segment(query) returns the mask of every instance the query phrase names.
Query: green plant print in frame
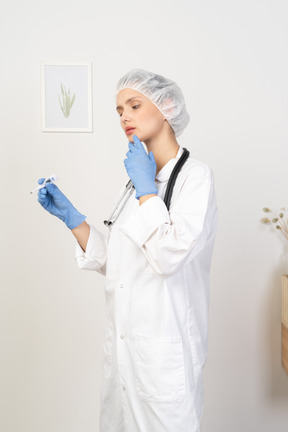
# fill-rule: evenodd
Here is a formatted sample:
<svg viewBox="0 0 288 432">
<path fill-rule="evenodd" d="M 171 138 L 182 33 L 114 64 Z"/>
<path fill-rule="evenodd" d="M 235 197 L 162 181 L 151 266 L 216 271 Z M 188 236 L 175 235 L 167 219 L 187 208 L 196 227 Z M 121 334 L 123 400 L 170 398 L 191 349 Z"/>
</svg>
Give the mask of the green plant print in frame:
<svg viewBox="0 0 288 432">
<path fill-rule="evenodd" d="M 61 83 L 61 88 L 62 98 L 62 102 L 59 95 L 58 96 L 59 103 L 62 111 L 65 118 L 68 118 L 70 114 L 71 109 L 74 103 L 76 97 L 75 92 L 72 98 L 70 98 L 70 90 L 69 88 L 67 93 L 65 86 Z"/>
</svg>

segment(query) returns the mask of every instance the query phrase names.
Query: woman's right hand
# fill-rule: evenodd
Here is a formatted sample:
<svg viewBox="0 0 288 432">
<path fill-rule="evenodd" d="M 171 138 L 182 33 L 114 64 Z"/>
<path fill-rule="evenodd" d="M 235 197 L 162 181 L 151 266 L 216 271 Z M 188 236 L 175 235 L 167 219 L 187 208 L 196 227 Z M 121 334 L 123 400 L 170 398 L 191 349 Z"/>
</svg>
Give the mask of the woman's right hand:
<svg viewBox="0 0 288 432">
<path fill-rule="evenodd" d="M 55 184 L 46 183 L 45 187 L 40 189 L 38 192 L 38 200 L 42 207 L 46 210 L 51 214 L 57 217 L 64 222 L 69 229 L 75 228 L 83 222 L 87 218 L 76 210 L 68 199 L 60 190 Z M 40 185 L 46 180 L 42 178 L 37 181 Z"/>
</svg>

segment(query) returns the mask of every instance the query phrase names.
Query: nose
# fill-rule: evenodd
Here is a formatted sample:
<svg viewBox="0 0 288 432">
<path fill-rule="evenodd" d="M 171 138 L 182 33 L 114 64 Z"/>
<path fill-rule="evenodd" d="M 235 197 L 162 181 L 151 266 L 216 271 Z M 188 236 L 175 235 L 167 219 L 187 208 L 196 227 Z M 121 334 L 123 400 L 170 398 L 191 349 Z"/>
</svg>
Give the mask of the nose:
<svg viewBox="0 0 288 432">
<path fill-rule="evenodd" d="M 130 118 L 127 112 L 127 110 L 123 110 L 122 114 L 120 120 L 121 118 L 121 123 L 123 124 L 128 121 L 130 121 Z"/>
</svg>

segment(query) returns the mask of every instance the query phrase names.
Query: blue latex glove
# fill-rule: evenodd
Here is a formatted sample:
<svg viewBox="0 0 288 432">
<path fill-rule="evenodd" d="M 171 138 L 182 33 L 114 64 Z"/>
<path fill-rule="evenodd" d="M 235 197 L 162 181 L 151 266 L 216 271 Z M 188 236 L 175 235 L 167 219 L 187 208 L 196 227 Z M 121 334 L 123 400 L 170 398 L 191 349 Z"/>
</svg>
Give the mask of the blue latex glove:
<svg viewBox="0 0 288 432">
<path fill-rule="evenodd" d="M 129 145 L 129 150 L 126 154 L 127 159 L 123 160 L 128 174 L 135 188 L 136 192 L 136 197 L 138 200 L 141 196 L 149 194 L 158 194 L 158 191 L 155 185 L 156 163 L 152 151 L 147 154 L 141 142 L 137 136 L 133 135 L 134 144 L 130 142 Z"/>
<path fill-rule="evenodd" d="M 75 228 L 83 222 L 87 218 L 76 210 L 71 203 L 55 184 L 46 183 L 46 186 L 38 191 L 38 200 L 41 205 L 45 209 L 51 214 L 56 216 L 65 223 L 68 228 L 71 229 Z M 46 179 L 42 178 L 37 181 L 41 185 Z"/>
</svg>

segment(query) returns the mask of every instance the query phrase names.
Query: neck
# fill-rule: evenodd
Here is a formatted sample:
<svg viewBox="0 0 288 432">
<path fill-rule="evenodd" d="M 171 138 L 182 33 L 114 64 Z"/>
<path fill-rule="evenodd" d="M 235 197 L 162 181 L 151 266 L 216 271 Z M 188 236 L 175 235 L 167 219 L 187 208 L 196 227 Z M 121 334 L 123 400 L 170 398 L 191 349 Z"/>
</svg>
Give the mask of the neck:
<svg viewBox="0 0 288 432">
<path fill-rule="evenodd" d="M 145 141 L 145 144 L 147 148 L 148 154 L 151 150 L 154 156 L 157 168 L 156 175 L 157 175 L 159 171 L 163 168 L 170 159 L 175 158 L 178 152 L 180 147 L 178 143 L 174 134 L 168 132 L 157 136 Z"/>
</svg>

